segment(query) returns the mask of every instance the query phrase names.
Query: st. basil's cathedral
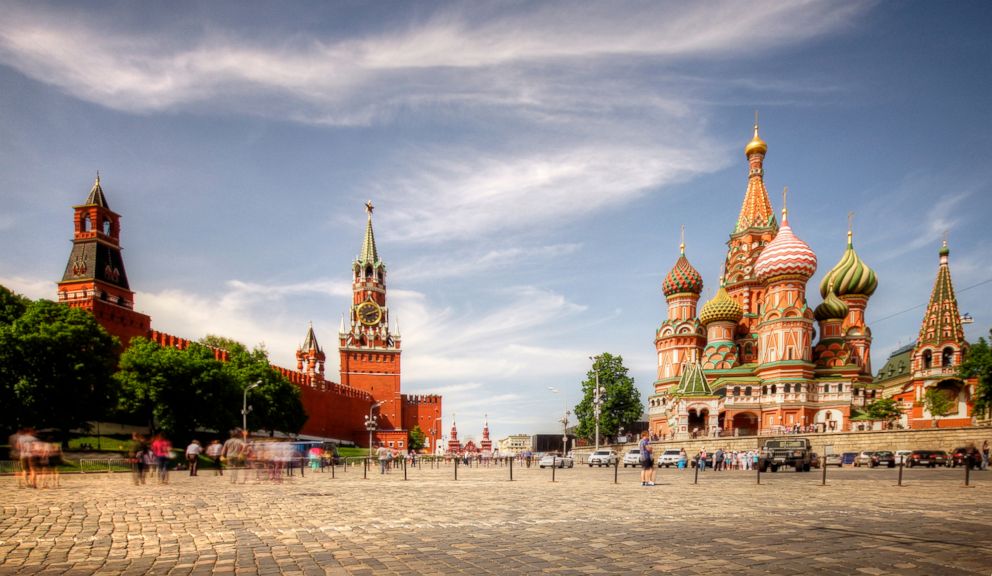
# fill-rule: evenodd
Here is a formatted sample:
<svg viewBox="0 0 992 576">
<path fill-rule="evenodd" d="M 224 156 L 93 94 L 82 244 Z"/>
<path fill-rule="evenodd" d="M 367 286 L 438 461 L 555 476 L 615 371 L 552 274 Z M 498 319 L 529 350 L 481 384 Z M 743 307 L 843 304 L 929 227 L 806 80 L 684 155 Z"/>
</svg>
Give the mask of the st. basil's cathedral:
<svg viewBox="0 0 992 576">
<path fill-rule="evenodd" d="M 793 230 L 783 196 L 781 227 L 776 219 L 764 182 L 764 161 L 769 146 L 759 137 L 757 122 L 752 140 L 744 147 L 749 169 L 744 201 L 729 240 L 723 275 L 717 293 L 696 312 L 704 281 L 686 257 L 684 239 L 676 262 L 662 283 L 668 313 L 654 337 L 658 361 L 657 379 L 649 403 L 650 432 L 662 438 L 773 434 L 791 431 L 838 431 L 854 429 L 851 417 L 877 399 L 893 396 L 905 411 L 899 425 L 908 428 L 970 425 L 974 382 L 962 382 L 954 376 L 968 346 L 950 278 L 947 243 L 940 249 L 938 274 L 917 344 L 896 353 L 877 378 L 872 376 L 871 355 L 872 334 L 864 314 L 878 283 L 875 273 L 856 253 L 849 225 L 846 248 L 839 262 L 824 276 L 818 288 L 823 302 L 811 309 L 805 288 L 817 269 L 817 256 Z M 936 387 L 951 400 L 952 412 L 937 418 L 925 411 L 923 397 L 929 387 Z M 885 371 L 900 353 L 906 356 L 895 378 Z"/>
</svg>

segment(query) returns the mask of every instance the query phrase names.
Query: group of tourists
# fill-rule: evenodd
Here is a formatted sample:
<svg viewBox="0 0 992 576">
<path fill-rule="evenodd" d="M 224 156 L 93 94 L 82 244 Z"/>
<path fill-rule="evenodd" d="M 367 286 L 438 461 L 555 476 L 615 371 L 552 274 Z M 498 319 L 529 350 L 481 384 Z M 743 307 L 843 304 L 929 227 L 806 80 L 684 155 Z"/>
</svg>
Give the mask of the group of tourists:
<svg viewBox="0 0 992 576">
<path fill-rule="evenodd" d="M 61 444 L 43 441 L 36 437 L 34 430 L 30 428 L 22 428 L 9 437 L 10 459 L 19 463 L 19 468 L 16 473 L 19 487 L 36 488 L 57 488 L 59 484 L 59 474 L 57 465 L 61 460 Z"/>
</svg>

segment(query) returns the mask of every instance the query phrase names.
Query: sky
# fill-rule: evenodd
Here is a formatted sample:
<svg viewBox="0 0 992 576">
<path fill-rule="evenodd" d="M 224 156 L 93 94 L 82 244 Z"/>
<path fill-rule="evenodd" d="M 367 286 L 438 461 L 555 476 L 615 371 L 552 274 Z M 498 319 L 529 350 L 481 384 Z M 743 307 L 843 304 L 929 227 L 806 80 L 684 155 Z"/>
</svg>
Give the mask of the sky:
<svg viewBox="0 0 992 576">
<path fill-rule="evenodd" d="M 936 273 L 940 243 L 946 232 L 959 306 L 974 318 L 965 333 L 973 341 L 992 327 L 992 161 L 992 41 L 992 3 L 872 2 L 755 0 L 751 2 L 169 2 L 3 2 L 0 34 L 0 283 L 29 297 L 53 299 L 72 244 L 72 206 L 84 202 L 98 169 L 110 207 L 122 215 L 122 246 L 137 309 L 152 316 L 154 329 L 193 339 L 214 333 L 267 348 L 274 363 L 289 367 L 311 321 L 337 379 L 337 328 L 350 303 L 350 265 L 362 245 L 366 201 L 372 199 L 378 251 L 388 266 L 388 306 L 402 333 L 403 392 L 443 394 L 445 429 L 456 418 L 461 438 L 479 438 L 486 417 L 495 439 L 516 433 L 555 433 L 563 409 L 577 403 L 594 354 L 621 354 L 646 403 L 656 374 L 655 331 L 666 316 L 661 282 L 679 255 L 680 226 L 685 225 L 686 255 L 706 280 L 700 305 L 712 296 L 747 183 L 746 145 L 757 110 L 767 150 L 764 178 L 776 211 L 786 185 L 792 229 L 819 255 L 819 270 L 808 286 L 809 305 L 819 304 L 818 281 L 842 256 L 851 211 L 857 252 L 878 273 L 879 285 L 867 308 L 876 371 L 892 351 L 915 340 Z"/>
</svg>

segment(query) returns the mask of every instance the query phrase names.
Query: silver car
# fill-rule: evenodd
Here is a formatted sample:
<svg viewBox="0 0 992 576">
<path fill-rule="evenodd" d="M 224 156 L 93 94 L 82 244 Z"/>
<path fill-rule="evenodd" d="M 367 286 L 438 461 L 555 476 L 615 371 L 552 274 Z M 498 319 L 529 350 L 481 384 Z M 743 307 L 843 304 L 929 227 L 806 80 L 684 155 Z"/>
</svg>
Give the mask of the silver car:
<svg viewBox="0 0 992 576">
<path fill-rule="evenodd" d="M 625 467 L 629 466 L 636 467 L 641 464 L 640 459 L 640 452 L 639 448 L 632 448 L 624 455 L 623 460 L 623 466 Z"/>
<path fill-rule="evenodd" d="M 682 452 L 678 449 L 666 449 L 659 457 L 657 463 L 658 467 L 666 467 L 677 466 Z"/>
<path fill-rule="evenodd" d="M 569 468 L 574 467 L 574 461 L 572 457 L 568 456 L 562 456 L 555 453 L 550 453 L 543 456 L 539 462 L 539 467 L 543 469 L 546 467 Z"/>
</svg>

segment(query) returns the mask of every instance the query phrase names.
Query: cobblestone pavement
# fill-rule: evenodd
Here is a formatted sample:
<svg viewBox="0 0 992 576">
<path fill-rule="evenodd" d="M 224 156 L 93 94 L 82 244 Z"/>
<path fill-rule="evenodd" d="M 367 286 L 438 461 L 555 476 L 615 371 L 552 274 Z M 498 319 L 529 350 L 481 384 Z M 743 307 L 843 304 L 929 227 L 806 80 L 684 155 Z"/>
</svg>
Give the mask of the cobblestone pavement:
<svg viewBox="0 0 992 576">
<path fill-rule="evenodd" d="M 703 472 L 694 486 L 692 471 L 660 470 L 657 487 L 640 487 L 636 469 L 619 469 L 619 484 L 613 484 L 614 469 L 580 468 L 557 471 L 554 484 L 549 470 L 515 468 L 512 483 L 505 468 L 460 468 L 457 482 L 451 468 L 410 470 L 407 482 L 400 470 L 363 479 L 361 468 L 296 476 L 278 484 L 256 481 L 235 485 L 207 470 L 195 478 L 174 472 L 170 484 L 133 486 L 128 474 L 63 476 L 60 489 L 18 489 L 15 478 L 0 477 L 0 574 L 305 574 L 596 574 L 639 573 L 703 574 L 992 574 L 992 472 L 974 472 L 968 489 L 961 470 L 905 470 L 905 487 L 897 488 L 895 470 L 830 470 L 824 487 L 819 472 L 763 474 L 760 486 L 751 472 Z"/>
</svg>

